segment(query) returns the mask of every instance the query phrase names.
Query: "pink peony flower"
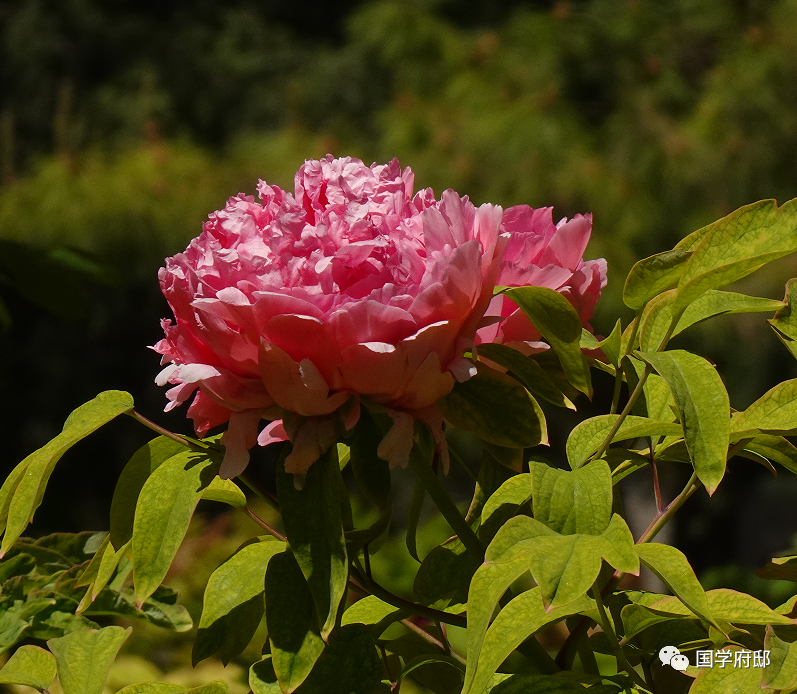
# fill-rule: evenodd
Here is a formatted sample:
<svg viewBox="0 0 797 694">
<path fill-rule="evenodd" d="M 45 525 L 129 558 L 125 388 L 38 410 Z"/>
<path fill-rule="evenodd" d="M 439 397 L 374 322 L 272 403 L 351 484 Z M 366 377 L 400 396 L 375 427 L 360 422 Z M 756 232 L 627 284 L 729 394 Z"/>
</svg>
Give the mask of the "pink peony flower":
<svg viewBox="0 0 797 694">
<path fill-rule="evenodd" d="M 462 355 L 471 344 L 492 294 L 506 237 L 500 239 L 501 207 L 486 204 L 478 207 L 449 189 L 436 201 L 430 188 L 413 195 L 413 174 L 408 167 L 402 173 L 398 161 L 369 167 L 353 158 L 333 159 L 329 154 L 325 160 L 305 162 L 296 175 L 294 196 L 261 181 L 257 186 L 260 202 L 242 194 L 229 200 L 225 208 L 212 214 L 185 252 L 168 259 L 159 273 L 160 285 L 176 319 L 161 321 L 166 337 L 154 347 L 166 365 L 156 382 L 173 386 L 167 393 L 169 410 L 194 396 L 188 412 L 200 437 L 213 427 L 230 422 L 222 440 L 226 449 L 221 476 L 234 477 L 244 469 L 256 439 L 263 445 L 290 437 L 295 447 L 285 464 L 287 470 L 301 475 L 335 439 L 338 425 L 350 429 L 358 421 L 360 396 L 386 407 L 395 424 L 380 448 L 380 455 L 394 464 L 406 463 L 414 416 L 434 425 L 442 443 L 441 418 L 433 406 L 458 380 L 468 379 L 476 370 Z M 261 418 L 274 420 L 262 429 Z"/>
<path fill-rule="evenodd" d="M 552 207 L 533 209 L 525 204 L 507 209 L 504 213 L 501 230 L 511 235 L 504 254 L 497 285 L 513 287 L 532 286 L 546 287 L 557 291 L 566 297 L 579 314 L 583 326 L 591 330 L 588 322 L 607 280 L 605 259 L 582 260 L 591 233 L 592 215 L 577 215 L 571 220 L 563 219 L 555 226 L 552 221 Z M 503 319 L 479 329 L 477 336 L 477 343 L 504 343 L 529 354 L 547 349 L 548 345 L 541 341 L 541 336 L 522 310 L 506 295 L 497 295 L 490 304 L 485 316 Z"/>
</svg>

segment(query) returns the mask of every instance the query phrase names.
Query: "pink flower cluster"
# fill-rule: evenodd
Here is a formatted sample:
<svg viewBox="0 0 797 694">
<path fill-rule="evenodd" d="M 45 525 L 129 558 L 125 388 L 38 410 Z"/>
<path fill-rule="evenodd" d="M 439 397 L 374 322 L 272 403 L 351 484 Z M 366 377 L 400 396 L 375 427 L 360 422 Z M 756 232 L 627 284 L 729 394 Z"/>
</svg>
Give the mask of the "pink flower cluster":
<svg viewBox="0 0 797 694">
<path fill-rule="evenodd" d="M 227 422 L 222 477 L 232 477 L 244 471 L 252 445 L 290 438 L 295 445 L 285 467 L 301 475 L 337 437 L 341 429 L 351 429 L 359 418 L 360 397 L 383 406 L 395 422 L 378 453 L 392 464 L 405 463 L 411 444 L 414 417 L 429 423 L 443 449 L 442 419 L 434 404 L 460 380 L 467 380 L 476 370 L 462 355 L 477 341 L 502 341 L 539 350 L 539 335 L 509 299 L 491 297 L 495 285 L 540 285 L 563 292 L 587 322 L 605 281 L 605 262 L 580 260 L 592 229 L 589 215 L 553 226 L 550 209 L 478 207 L 449 189 L 437 201 L 429 188 L 414 194 L 411 169 L 401 170 L 398 161 L 368 167 L 355 158 L 306 161 L 296 175 L 294 196 L 261 181 L 258 186 L 259 202 L 241 193 L 212 215 L 185 252 L 168 259 L 159 273 L 160 285 L 176 319 L 161 321 L 166 337 L 154 347 L 166 365 L 156 382 L 170 385 L 168 410 L 194 397 L 188 411 L 198 435 Z"/>
</svg>

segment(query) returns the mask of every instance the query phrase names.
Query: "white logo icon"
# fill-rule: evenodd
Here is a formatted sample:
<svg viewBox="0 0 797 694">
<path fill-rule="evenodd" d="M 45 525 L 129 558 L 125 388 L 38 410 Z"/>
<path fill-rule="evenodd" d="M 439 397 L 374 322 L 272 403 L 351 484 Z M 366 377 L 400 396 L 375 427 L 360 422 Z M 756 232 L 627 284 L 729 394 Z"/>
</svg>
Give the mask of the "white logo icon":
<svg viewBox="0 0 797 694">
<path fill-rule="evenodd" d="M 689 665 L 688 657 L 679 653 L 681 652 L 674 646 L 664 646 L 659 652 L 659 656 L 660 660 L 663 665 L 669 665 L 675 669 L 681 671 L 686 670 Z"/>
</svg>

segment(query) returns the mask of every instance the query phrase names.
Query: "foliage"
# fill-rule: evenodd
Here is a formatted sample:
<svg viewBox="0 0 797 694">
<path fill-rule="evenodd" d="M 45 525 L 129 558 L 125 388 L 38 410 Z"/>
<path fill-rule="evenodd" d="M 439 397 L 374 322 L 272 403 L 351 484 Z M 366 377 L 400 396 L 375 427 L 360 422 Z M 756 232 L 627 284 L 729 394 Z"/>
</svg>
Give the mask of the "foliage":
<svg viewBox="0 0 797 694">
<path fill-rule="evenodd" d="M 565 330 L 571 310 L 538 291 L 508 290 L 554 349 L 528 357 L 505 346 L 473 354 L 479 374 L 455 387 L 442 405 L 450 437 L 456 427 L 483 439 L 483 454 L 470 511 L 462 517 L 439 477 L 429 433 L 417 423 L 409 467 L 457 535 L 420 557 L 409 525 L 407 543 L 419 559 L 413 601 L 385 589 L 379 573 L 379 544 L 392 510 L 363 469 L 351 478 L 382 512 L 376 522 L 357 528 L 340 472 L 363 455 L 371 467 L 388 465 L 371 451 L 363 430 L 346 433 L 310 468 L 299 490 L 283 466 L 291 445 L 286 443 L 276 470 L 276 500 L 244 474 L 237 478 L 279 511 L 285 534 L 253 513 L 239 484 L 217 477 L 224 450 L 215 436 L 201 441 L 168 432 L 137 414 L 127 393 L 108 391 L 72 413 L 58 437 L 22 462 L 0 489 L 5 530 L 0 567 L 4 605 L 0 634 L 4 651 L 33 639 L 18 648 L 0 672 L 0 681 L 46 689 L 57 675 L 65 693 L 100 692 L 112 661 L 130 631 L 101 624 L 111 616 L 132 617 L 180 631 L 191 626 L 173 591 L 160 585 L 178 550 L 200 498 L 218 500 L 255 517 L 268 536 L 251 537 L 210 575 L 193 653 L 195 663 L 216 654 L 229 663 L 249 645 L 265 612 L 268 635 L 261 658 L 248 672 L 252 692 L 393 692 L 414 678 L 434 692 L 594 691 L 639 692 L 797 691 L 794 598 L 774 610 L 750 595 L 727 589 L 705 590 L 680 549 L 652 541 L 692 494 L 704 488 L 710 497 L 725 478 L 729 459 L 741 455 L 772 469 L 797 470 L 797 450 L 785 437 L 797 432 L 794 379 L 776 385 L 743 411 L 732 411 L 722 378 L 705 357 L 667 345 L 674 333 L 727 311 L 776 312 L 770 323 L 788 347 L 797 335 L 790 321 L 791 286 L 780 303 L 721 290 L 797 246 L 797 200 L 778 207 L 766 201 L 747 206 L 683 239 L 673 251 L 639 261 L 630 274 L 623 293 L 636 318 L 600 342 L 590 333 Z M 34 541 L 20 538 L 37 507 L 53 467 L 66 449 L 121 413 L 131 416 L 161 434 L 134 455 L 120 479 L 108 534 L 53 535 Z M 542 455 L 546 427 L 543 412 L 517 396 L 541 371 L 546 389 L 560 389 L 544 406 L 570 408 L 577 388 L 588 392 L 589 370 L 613 373 L 617 387 L 610 413 L 586 418 L 569 432 L 563 464 Z M 634 539 L 624 519 L 616 482 L 643 469 L 652 473 L 658 514 L 642 536 Z M 658 576 L 671 596 L 624 588 L 623 578 L 638 574 L 642 565 Z M 777 557 L 758 573 L 763 578 L 795 581 L 797 556 Z M 683 489 L 667 503 L 658 482 L 660 470 L 672 466 L 686 471 Z M 128 686 L 125 694 L 188 691 L 188 687 L 153 683 Z M 663 647 L 680 649 L 686 670 L 680 674 L 658 655 Z M 734 667 L 705 667 L 705 656 L 729 658 Z M 208 682 L 200 691 L 226 692 L 225 683 Z M 457 627 L 466 629 L 465 643 L 455 638 Z"/>
</svg>

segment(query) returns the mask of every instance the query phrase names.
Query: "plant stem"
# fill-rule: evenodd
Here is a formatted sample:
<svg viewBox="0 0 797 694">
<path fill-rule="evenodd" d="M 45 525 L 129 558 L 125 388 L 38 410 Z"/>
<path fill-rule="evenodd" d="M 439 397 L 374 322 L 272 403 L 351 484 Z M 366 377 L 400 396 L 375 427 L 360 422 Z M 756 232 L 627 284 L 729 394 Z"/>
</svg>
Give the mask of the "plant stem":
<svg viewBox="0 0 797 694">
<path fill-rule="evenodd" d="M 647 363 L 645 369 L 625 406 L 599 448 L 590 460 L 597 460 L 605 453 L 611 443 L 613 438 L 620 428 L 623 422 L 632 409 L 636 401 L 643 392 L 644 384 L 647 377 L 654 369 Z"/>
<path fill-rule="evenodd" d="M 175 441 L 183 445 L 200 450 L 204 450 L 207 446 L 202 446 L 191 440 L 178 434 L 176 434 L 153 422 L 135 410 L 133 410 L 128 413 L 132 418 L 159 434 Z"/>
<path fill-rule="evenodd" d="M 620 367 L 617 367 L 616 372 L 612 401 L 610 410 L 610 414 L 614 414 L 617 412 L 623 379 L 622 378 L 622 371 Z"/>
<path fill-rule="evenodd" d="M 260 518 L 246 505 L 243 510 L 259 525 L 265 529 L 270 534 L 277 539 L 284 542 L 287 541 L 286 536 L 281 533 Z"/>
<path fill-rule="evenodd" d="M 700 486 L 698 481 L 696 472 L 693 472 L 689 480 L 684 488 L 678 496 L 670 502 L 667 507 L 660 511 L 640 538 L 636 544 L 642 544 L 650 542 L 666 524 L 683 504 L 694 492 Z"/>
<path fill-rule="evenodd" d="M 273 509 L 278 512 L 280 512 L 280 505 L 276 499 L 258 484 L 245 472 L 238 475 L 238 478 L 258 496 L 262 499 Z"/>
<path fill-rule="evenodd" d="M 367 576 L 359 567 L 353 565 L 352 570 L 358 583 L 372 594 L 397 608 L 404 609 L 433 621 L 438 621 L 464 628 L 468 627 L 466 616 L 452 614 L 414 603 L 394 594 Z"/>
<path fill-rule="evenodd" d="M 484 559 L 484 549 L 479 539 L 459 511 L 454 502 L 430 465 L 414 456 L 410 456 L 410 464 L 432 499 L 446 520 L 470 553 L 481 563 Z"/>
<path fill-rule="evenodd" d="M 618 641 L 611 622 L 606 612 L 603 602 L 601 592 L 597 585 L 593 585 L 591 592 L 596 602 L 600 618 L 600 624 L 609 641 L 613 651 L 618 661 L 630 676 L 635 683 L 646 689 L 649 688 L 646 681 L 636 672 L 629 662 Z"/>
</svg>

